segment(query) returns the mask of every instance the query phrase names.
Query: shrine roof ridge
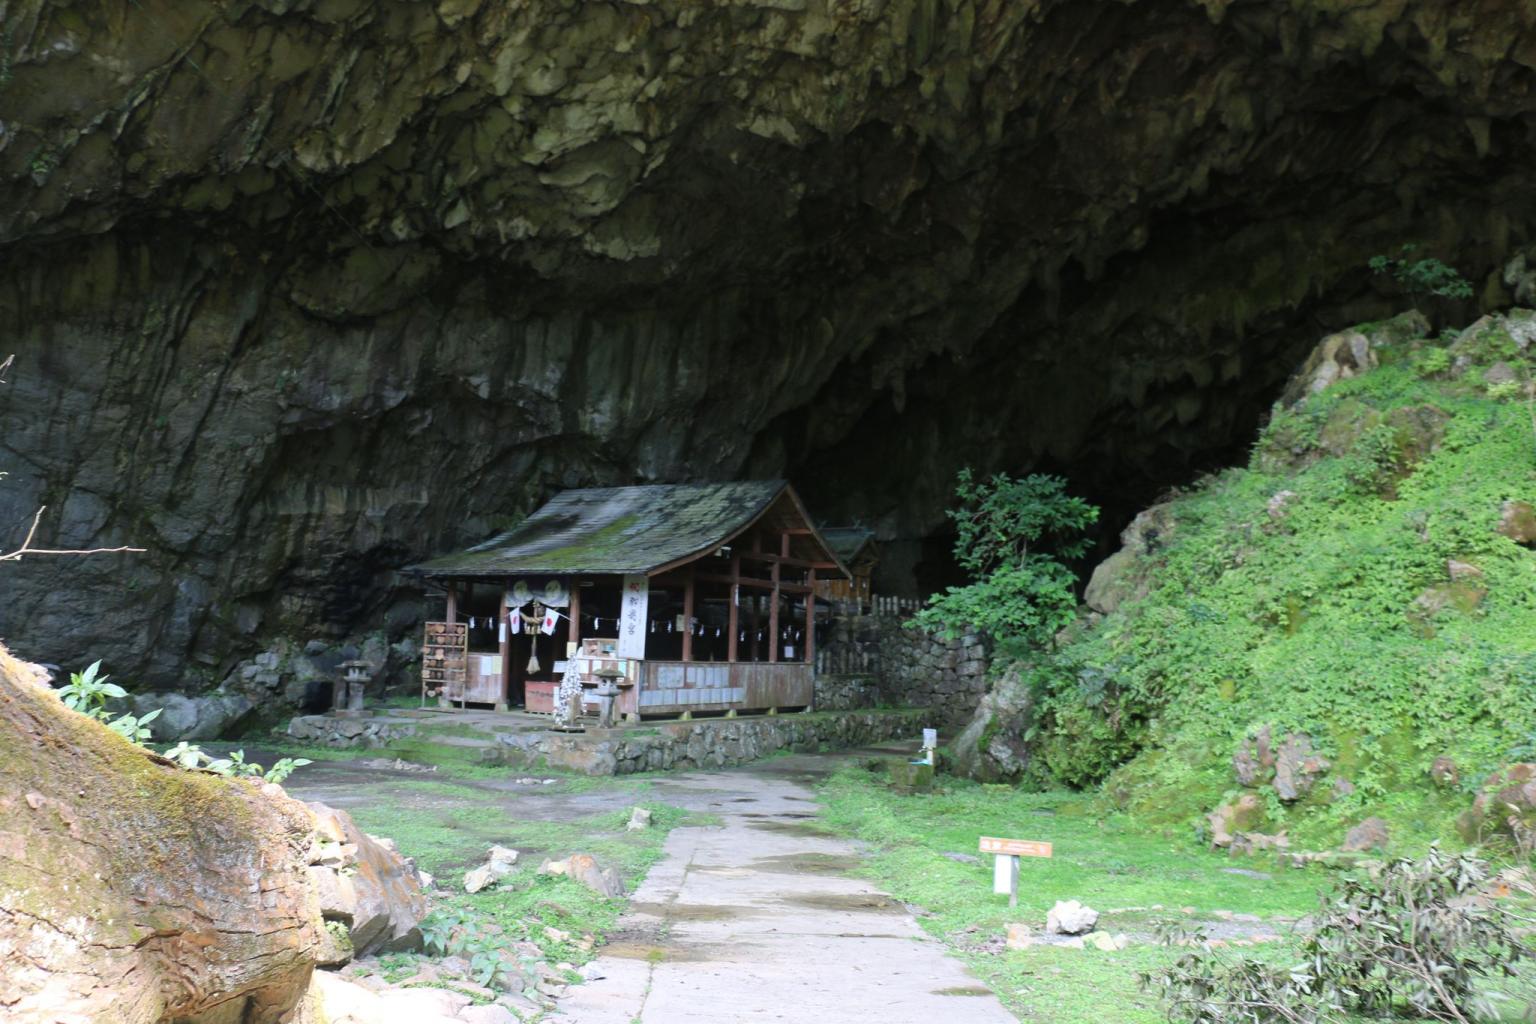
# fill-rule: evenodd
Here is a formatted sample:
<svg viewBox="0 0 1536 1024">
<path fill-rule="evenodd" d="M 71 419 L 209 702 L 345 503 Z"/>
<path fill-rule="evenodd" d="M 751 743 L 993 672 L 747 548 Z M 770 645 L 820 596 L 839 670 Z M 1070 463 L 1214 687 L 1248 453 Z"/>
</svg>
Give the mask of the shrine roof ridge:
<svg viewBox="0 0 1536 1024">
<path fill-rule="evenodd" d="M 653 574 L 708 554 L 763 518 L 783 499 L 789 499 L 784 514 L 793 515 L 823 550 L 828 550 L 789 484 L 782 479 L 715 483 L 662 484 L 568 490 L 561 492 L 513 528 L 463 551 L 410 566 L 404 571 L 427 577 L 496 577 L 526 574 Z"/>
</svg>

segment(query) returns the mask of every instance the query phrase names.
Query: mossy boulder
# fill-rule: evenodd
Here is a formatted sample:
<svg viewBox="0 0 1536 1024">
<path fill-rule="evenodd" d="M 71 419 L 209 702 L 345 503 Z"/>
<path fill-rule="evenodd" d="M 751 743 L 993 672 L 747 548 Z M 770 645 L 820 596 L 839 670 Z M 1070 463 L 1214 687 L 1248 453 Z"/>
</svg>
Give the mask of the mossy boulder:
<svg viewBox="0 0 1536 1024">
<path fill-rule="evenodd" d="M 244 1024 L 278 1024 L 299 1002 L 320 952 L 322 928 L 318 904 L 305 872 L 315 823 L 306 809 L 275 786 L 181 769 L 65 706 L 49 691 L 40 670 L 15 660 L 0 646 L 0 963 L 0 1001 L 7 1024 L 51 1024 L 64 1020 L 122 1024 L 240 1020 Z"/>
</svg>

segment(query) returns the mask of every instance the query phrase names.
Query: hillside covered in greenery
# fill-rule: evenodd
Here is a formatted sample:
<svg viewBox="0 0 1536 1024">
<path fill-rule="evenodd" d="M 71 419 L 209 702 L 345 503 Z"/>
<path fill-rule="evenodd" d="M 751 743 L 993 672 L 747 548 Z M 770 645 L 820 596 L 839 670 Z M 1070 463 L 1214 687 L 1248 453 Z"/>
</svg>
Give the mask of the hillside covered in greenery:
<svg viewBox="0 0 1536 1024">
<path fill-rule="evenodd" d="M 1416 312 L 1325 338 L 1288 389 L 1254 446 L 1248 465 L 1212 476 L 1143 513 L 1124 533 L 1125 548 L 1097 570 L 1086 597 L 1093 610 L 1060 635 L 1053 653 L 1025 658 L 998 690 L 1014 689 L 1019 774 L 1079 786 L 1103 783 L 1108 799 L 1146 821 L 1205 829 L 1207 812 L 1250 789 L 1248 827 L 1268 833 L 1288 830 L 1293 843 L 1319 849 L 1370 815 L 1390 822 L 1393 840 L 1453 838 L 1454 824 L 1490 773 L 1511 762 L 1536 760 L 1536 530 L 1536 424 L 1529 388 L 1536 313 L 1515 310 L 1436 337 Z"/>
</svg>

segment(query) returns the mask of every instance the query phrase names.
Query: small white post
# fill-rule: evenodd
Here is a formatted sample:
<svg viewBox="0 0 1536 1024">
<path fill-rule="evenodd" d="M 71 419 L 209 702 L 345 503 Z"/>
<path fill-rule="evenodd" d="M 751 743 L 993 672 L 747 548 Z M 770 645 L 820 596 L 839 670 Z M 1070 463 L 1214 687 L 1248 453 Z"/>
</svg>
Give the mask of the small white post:
<svg viewBox="0 0 1536 1024">
<path fill-rule="evenodd" d="M 994 861 L 994 893 L 1007 894 L 1010 898 L 1010 908 L 1017 907 L 1017 896 L 1020 858 L 1016 856 L 997 854 Z"/>
</svg>

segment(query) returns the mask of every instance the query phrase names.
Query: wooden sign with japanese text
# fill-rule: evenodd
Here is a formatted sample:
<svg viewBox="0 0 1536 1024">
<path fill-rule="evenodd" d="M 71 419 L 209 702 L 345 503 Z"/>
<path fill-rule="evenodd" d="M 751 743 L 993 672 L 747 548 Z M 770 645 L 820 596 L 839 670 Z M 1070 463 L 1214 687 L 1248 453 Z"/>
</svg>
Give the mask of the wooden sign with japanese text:
<svg viewBox="0 0 1536 1024">
<path fill-rule="evenodd" d="M 1052 854 L 1052 844 L 1045 842 L 988 837 L 980 837 L 979 852 L 1007 856 L 1022 856 L 1050 858 Z"/>
</svg>

